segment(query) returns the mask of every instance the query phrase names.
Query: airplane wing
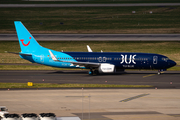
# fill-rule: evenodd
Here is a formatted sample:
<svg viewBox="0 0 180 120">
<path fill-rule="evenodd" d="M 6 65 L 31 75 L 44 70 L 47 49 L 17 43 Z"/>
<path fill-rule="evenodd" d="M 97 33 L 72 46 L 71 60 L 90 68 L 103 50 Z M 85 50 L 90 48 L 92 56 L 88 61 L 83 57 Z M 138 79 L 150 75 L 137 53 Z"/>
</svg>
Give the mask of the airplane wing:
<svg viewBox="0 0 180 120">
<path fill-rule="evenodd" d="M 91 67 L 96 68 L 100 66 L 100 63 L 86 62 L 74 62 L 68 61 L 74 65 L 77 65 L 87 67 Z"/>
<path fill-rule="evenodd" d="M 67 61 L 62 61 L 57 59 L 53 53 L 49 50 L 49 52 L 51 56 L 54 61 L 63 62 L 68 62 L 74 65 L 77 65 L 87 67 L 93 67 L 94 68 L 95 67 L 99 67 L 100 65 L 100 63 L 86 62 L 81 62 Z"/>
</svg>

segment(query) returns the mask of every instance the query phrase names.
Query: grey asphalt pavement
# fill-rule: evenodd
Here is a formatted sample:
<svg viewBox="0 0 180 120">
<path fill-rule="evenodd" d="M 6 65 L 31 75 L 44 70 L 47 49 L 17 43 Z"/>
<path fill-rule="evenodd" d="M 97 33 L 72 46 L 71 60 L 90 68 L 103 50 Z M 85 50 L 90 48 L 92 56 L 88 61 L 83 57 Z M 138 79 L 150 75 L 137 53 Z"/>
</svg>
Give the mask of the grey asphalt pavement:
<svg viewBox="0 0 180 120">
<path fill-rule="evenodd" d="M 110 41 L 108 40 L 113 41 L 180 41 L 180 34 L 32 34 L 36 40 L 41 41 Z M 0 34 L 0 41 L 17 41 L 18 39 L 16 34 Z"/>
<path fill-rule="evenodd" d="M 1 98 L 0 101 L 0 105 L 6 106 L 10 113 L 16 113 L 20 114 L 25 113 L 35 113 L 37 114 L 45 112 L 46 113 L 50 113 L 48 112 L 55 113 L 59 117 L 68 117 L 77 116 L 81 118 L 81 120 L 180 120 L 180 94 L 179 89 L 92 89 L 94 90 L 86 89 L 56 90 L 40 90 L 12 90 L 0 91 Z M 119 102 L 125 99 L 129 99 L 129 101 L 123 102 Z M 142 96 L 144 94 L 149 94 L 145 96 Z M 141 96 L 141 97 L 137 98 L 136 96 Z"/>
<path fill-rule="evenodd" d="M 106 74 L 102 75 L 92 76 L 88 74 L 88 71 L 82 70 L 65 70 L 63 71 L 0 71 L 0 82 L 17 83 L 25 83 L 29 82 L 40 83 L 55 83 L 62 84 L 66 83 L 93 84 L 113 84 L 134 85 L 151 85 L 155 87 L 165 89 L 165 88 L 172 89 L 180 89 L 180 79 L 179 81 L 180 75 L 180 71 L 166 71 L 162 74 L 158 76 L 157 71 L 131 71 L 127 70 L 127 71 L 115 74 Z"/>
<path fill-rule="evenodd" d="M 69 89 L 46 89 L 20 90 L 6 89 L 0 90 L 0 104 L 7 107 L 10 113 L 16 113 L 20 114 L 27 113 L 55 113 L 59 117 L 79 117 L 84 120 L 90 120 L 88 119 L 97 120 L 133 120 L 153 120 L 179 120 L 180 116 L 180 88 L 180 80 L 179 82 L 180 75 L 180 71 L 166 71 L 161 75 L 157 75 L 157 71 L 127 71 L 123 73 L 115 74 L 93 76 L 87 75 L 88 71 L 83 71 L 79 70 L 75 71 L 65 70 L 67 71 L 0 71 L 0 83 L 3 82 L 25 83 L 29 82 L 40 83 L 58 83 L 60 84 L 65 83 L 108 84 L 130 84 L 135 85 L 139 84 L 144 85 L 153 85 L 156 87 L 149 89 L 140 89 L 142 88 L 134 89 L 89 89 L 85 88 Z"/>
<path fill-rule="evenodd" d="M 122 6 L 120 7 L 127 6 L 125 7 L 130 6 L 179 6 L 180 4 L 180 3 L 131 3 L 127 4 L 125 3 L 123 4 L 0 4 L 0 8 L 5 7 L 118 7 Z"/>
</svg>

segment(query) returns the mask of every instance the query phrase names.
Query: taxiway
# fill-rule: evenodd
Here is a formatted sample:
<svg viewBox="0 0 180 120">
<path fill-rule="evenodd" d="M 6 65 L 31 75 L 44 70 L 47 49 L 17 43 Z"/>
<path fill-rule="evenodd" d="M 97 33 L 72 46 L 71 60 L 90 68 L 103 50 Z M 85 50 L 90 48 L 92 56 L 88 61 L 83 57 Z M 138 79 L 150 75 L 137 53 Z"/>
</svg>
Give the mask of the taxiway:
<svg viewBox="0 0 180 120">
<path fill-rule="evenodd" d="M 117 3 L 115 4 L 0 4 L 0 8 L 3 7 L 7 7 L 5 8 L 12 7 L 27 7 L 25 8 L 30 7 L 122 7 L 127 6 L 125 7 L 132 6 L 179 6 L 180 4 L 180 3 L 128 3 L 120 4 L 122 3 L 118 4 Z"/>
<path fill-rule="evenodd" d="M 72 83 L 93 84 L 113 84 L 134 85 L 153 85 L 154 87 L 161 88 L 166 89 L 164 88 L 179 89 L 180 87 L 180 79 L 179 81 L 180 76 L 180 72 L 178 71 L 166 71 L 162 74 L 158 76 L 157 71 L 126 71 L 121 73 L 104 75 L 100 75 L 94 76 L 88 75 L 88 71 L 80 70 L 65 70 L 63 71 L 0 71 L 0 82 L 22 83 L 32 82 L 37 83 L 56 83 L 60 84 L 67 83 Z"/>
<path fill-rule="evenodd" d="M 33 34 L 34 38 L 38 41 L 180 41 L 180 34 Z M 18 41 L 17 35 L 15 34 L 0 34 L 0 41 Z"/>
</svg>

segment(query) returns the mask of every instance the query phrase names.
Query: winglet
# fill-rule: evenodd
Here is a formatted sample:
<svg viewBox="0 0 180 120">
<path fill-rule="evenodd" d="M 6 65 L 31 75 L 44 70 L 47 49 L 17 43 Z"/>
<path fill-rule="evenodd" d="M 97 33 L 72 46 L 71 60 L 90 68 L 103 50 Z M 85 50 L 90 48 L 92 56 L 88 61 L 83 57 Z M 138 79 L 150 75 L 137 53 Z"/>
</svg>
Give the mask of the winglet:
<svg viewBox="0 0 180 120">
<path fill-rule="evenodd" d="M 88 52 L 93 52 L 89 46 L 88 44 L 87 46 Z"/>
<path fill-rule="evenodd" d="M 51 56 L 54 61 L 59 61 L 50 50 L 49 51 L 49 52 Z"/>
</svg>

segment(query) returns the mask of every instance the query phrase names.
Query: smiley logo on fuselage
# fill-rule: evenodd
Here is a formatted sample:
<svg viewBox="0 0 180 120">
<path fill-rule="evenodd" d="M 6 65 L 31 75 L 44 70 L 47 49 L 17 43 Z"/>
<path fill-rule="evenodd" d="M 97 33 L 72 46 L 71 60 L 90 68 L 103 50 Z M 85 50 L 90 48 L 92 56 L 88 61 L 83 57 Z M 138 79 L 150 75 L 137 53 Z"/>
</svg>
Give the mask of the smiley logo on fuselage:
<svg viewBox="0 0 180 120">
<path fill-rule="evenodd" d="M 24 44 L 24 39 L 19 40 L 21 41 L 24 46 L 28 46 L 30 44 L 30 40 L 27 44 Z"/>
</svg>

